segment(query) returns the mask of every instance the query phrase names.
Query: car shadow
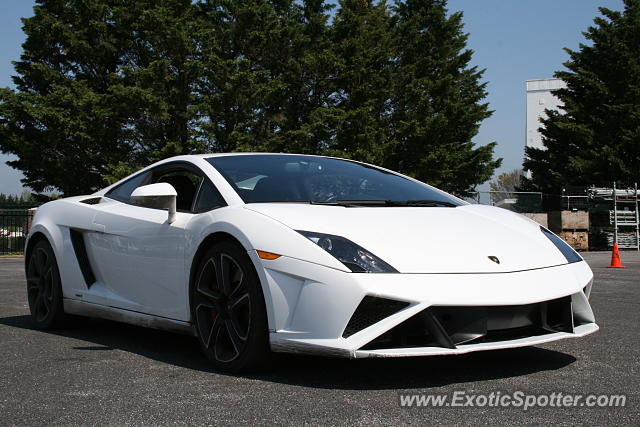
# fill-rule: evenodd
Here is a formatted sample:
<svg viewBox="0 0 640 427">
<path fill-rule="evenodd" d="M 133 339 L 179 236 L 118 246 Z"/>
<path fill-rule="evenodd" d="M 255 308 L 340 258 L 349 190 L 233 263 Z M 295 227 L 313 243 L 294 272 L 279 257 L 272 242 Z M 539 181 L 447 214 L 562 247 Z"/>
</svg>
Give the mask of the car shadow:
<svg viewBox="0 0 640 427">
<path fill-rule="evenodd" d="M 279 355 L 273 358 L 267 369 L 248 375 L 238 375 L 243 378 L 315 388 L 357 390 L 408 389 L 438 387 L 446 385 L 523 376 L 538 372 L 558 370 L 577 361 L 572 355 L 536 347 L 521 348 L 478 352 L 463 355 L 399 358 L 380 358 L 353 360 L 291 355 Z M 70 328 L 51 331 L 37 331 L 44 334 L 51 334 L 86 341 L 87 345 L 71 347 L 75 352 L 120 350 L 133 353 L 165 363 L 190 369 L 224 375 L 215 371 L 200 351 L 197 340 L 191 337 L 98 319 L 81 318 L 81 323 Z M 0 318 L 1 325 L 31 330 L 35 330 L 28 315 Z"/>
</svg>

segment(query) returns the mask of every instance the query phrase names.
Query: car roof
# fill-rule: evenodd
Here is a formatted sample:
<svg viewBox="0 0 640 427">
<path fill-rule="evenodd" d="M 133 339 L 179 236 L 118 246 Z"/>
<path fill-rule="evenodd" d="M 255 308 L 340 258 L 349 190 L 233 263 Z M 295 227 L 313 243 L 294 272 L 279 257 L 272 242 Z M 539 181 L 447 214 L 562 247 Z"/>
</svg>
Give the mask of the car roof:
<svg viewBox="0 0 640 427">
<path fill-rule="evenodd" d="M 232 156 L 255 155 L 287 155 L 294 156 L 317 157 L 328 157 L 326 156 L 305 154 L 291 153 L 260 152 L 232 152 L 228 153 L 212 153 L 198 154 L 186 155 L 201 158 Z"/>
</svg>

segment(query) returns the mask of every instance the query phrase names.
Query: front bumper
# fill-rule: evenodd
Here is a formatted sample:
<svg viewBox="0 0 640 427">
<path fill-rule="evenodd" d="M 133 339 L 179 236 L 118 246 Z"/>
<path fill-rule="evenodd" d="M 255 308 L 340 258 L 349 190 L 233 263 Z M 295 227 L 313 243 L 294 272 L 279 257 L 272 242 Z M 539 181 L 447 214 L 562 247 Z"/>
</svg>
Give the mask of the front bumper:
<svg viewBox="0 0 640 427">
<path fill-rule="evenodd" d="M 575 328 L 573 333 L 559 332 L 543 335 L 498 342 L 471 344 L 461 345 L 454 349 L 447 349 L 435 347 L 424 347 L 398 348 L 374 350 L 358 350 L 353 353 L 352 357 L 358 358 L 377 357 L 402 357 L 464 354 L 477 351 L 504 349 L 522 347 L 546 343 L 567 338 L 576 338 L 585 336 L 595 332 L 600 328 L 594 323 L 590 324 L 580 325 Z"/>
<path fill-rule="evenodd" d="M 281 257 L 275 260 L 259 260 L 253 251 L 249 255 L 265 268 L 259 270 L 267 300 L 271 346 L 274 351 L 304 353 L 349 357 L 389 357 L 467 353 L 473 351 L 526 346 L 572 337 L 580 337 L 594 332 L 598 329 L 588 302 L 593 275 L 586 263 L 582 262 L 532 270 L 504 273 L 462 274 L 368 274 L 348 273 L 289 257 Z M 394 347 L 371 347 L 376 340 L 430 308 L 454 306 L 476 312 L 480 307 L 531 305 L 564 298 L 568 299 L 571 312 L 570 329 L 556 330 L 552 328 L 526 336 L 515 335 L 503 340 L 457 342 L 449 349 L 437 343 L 425 345 L 394 343 Z M 402 303 L 402 308 L 371 324 L 344 334 L 349 322 L 365 297 L 382 298 Z"/>
</svg>

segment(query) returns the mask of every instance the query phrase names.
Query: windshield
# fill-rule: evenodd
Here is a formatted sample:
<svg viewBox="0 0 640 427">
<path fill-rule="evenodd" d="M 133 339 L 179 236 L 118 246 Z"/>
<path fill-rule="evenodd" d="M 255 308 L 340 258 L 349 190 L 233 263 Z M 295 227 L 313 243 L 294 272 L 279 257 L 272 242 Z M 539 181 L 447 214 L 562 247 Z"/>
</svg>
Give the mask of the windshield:
<svg viewBox="0 0 640 427">
<path fill-rule="evenodd" d="M 462 205 L 459 200 L 441 191 L 426 185 L 380 169 L 350 161 L 313 156 L 268 154 L 270 155 L 246 155 L 211 157 L 206 159 L 219 171 L 234 188 L 245 203 L 286 202 L 339 204 L 348 201 L 348 205 L 368 204 L 366 202 L 384 201 L 389 202 L 389 206 L 405 203 L 428 206 L 457 206 Z M 369 203 L 373 206 L 388 205 L 379 203 Z"/>
</svg>

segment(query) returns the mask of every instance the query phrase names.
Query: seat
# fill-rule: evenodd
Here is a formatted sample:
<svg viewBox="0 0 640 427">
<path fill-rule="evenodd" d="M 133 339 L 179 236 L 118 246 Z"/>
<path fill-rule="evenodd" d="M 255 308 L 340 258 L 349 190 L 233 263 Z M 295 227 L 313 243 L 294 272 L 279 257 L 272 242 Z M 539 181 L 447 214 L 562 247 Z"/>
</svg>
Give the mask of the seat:
<svg viewBox="0 0 640 427">
<path fill-rule="evenodd" d="M 250 195 L 250 202 L 291 201 L 301 200 L 300 192 L 294 181 L 285 177 L 273 176 L 269 177 L 265 177 L 258 181 Z"/>
</svg>

